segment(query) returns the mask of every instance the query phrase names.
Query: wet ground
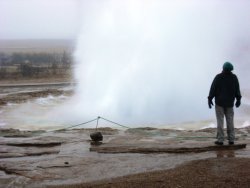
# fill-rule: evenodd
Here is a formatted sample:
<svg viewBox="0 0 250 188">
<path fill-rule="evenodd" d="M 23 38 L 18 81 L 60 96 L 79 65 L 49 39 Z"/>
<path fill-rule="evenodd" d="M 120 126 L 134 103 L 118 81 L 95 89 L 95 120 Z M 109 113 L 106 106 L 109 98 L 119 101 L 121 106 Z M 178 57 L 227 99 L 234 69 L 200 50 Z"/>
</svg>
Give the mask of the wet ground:
<svg viewBox="0 0 250 188">
<path fill-rule="evenodd" d="M 126 129 L 122 130 L 107 128 L 100 128 L 99 130 L 105 138 L 100 146 L 91 145 L 89 134 L 95 131 L 94 129 L 85 129 L 65 130 L 53 132 L 35 131 L 36 132 L 24 131 L 20 131 L 12 129 L 0 129 L 0 143 L 1 147 L 0 152 L 0 183 L 1 187 L 44 187 L 58 185 L 68 185 L 91 182 L 145 172 L 170 169 L 189 161 L 204 159 L 209 159 L 225 157 L 246 158 L 250 158 L 250 127 L 236 130 L 237 144 L 248 144 L 246 148 L 240 149 L 236 147 L 232 148 L 212 149 L 197 152 L 195 148 L 200 147 L 213 146 L 215 129 L 208 129 L 197 131 L 183 131 L 162 129 L 150 128 Z M 140 148 L 163 149 L 171 148 L 172 152 L 165 151 L 160 153 L 156 152 L 141 153 Z M 108 147 L 113 150 L 117 149 L 118 152 L 113 152 L 99 153 L 98 150 L 90 151 L 93 148 L 97 148 Z M 119 149 L 129 147 L 138 152 L 119 152 Z M 178 148 L 188 148 L 191 150 L 182 154 L 178 152 Z M 175 148 L 177 152 L 173 152 Z"/>
<path fill-rule="evenodd" d="M 249 188 L 250 180 L 250 158 L 244 158 L 224 157 L 222 158 L 213 158 L 190 161 L 171 169 L 165 170 L 161 170 L 152 172 L 148 172 L 131 175 L 98 181 L 89 183 L 85 183 L 72 185 L 56 186 L 62 188 L 128 188 L 155 188 L 164 187 L 168 188 L 170 187 L 177 188 L 175 187 L 184 188 L 215 188 L 219 187 L 224 188 L 233 188 L 237 187 L 244 188 Z"/>
</svg>

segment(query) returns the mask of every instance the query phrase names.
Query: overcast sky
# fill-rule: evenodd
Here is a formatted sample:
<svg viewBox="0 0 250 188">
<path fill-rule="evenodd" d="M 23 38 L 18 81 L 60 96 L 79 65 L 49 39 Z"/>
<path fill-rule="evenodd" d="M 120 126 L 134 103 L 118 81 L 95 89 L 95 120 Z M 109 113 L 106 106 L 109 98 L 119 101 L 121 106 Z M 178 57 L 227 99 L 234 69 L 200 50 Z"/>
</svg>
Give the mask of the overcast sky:
<svg viewBox="0 0 250 188">
<path fill-rule="evenodd" d="M 59 39 L 64 38 L 76 38 L 78 31 L 80 27 L 80 22 L 79 9 L 81 1 L 79 0 L 0 0 L 0 39 L 19 39 L 50 38 L 55 38 Z"/>
<path fill-rule="evenodd" d="M 82 6 L 84 1 L 84 5 L 88 4 L 92 1 L 84 0 L 86 1 L 78 0 L 0 0 L 0 39 L 20 39 L 55 38 L 59 39 L 64 38 L 71 38 L 75 39 L 79 35 L 79 31 L 81 26 L 84 11 L 88 11 L 89 7 Z M 225 1 L 226 5 L 228 2 L 237 2 L 237 4 L 243 11 L 237 12 L 241 15 L 245 15 L 241 19 L 246 19 L 249 15 L 246 10 L 249 7 L 250 1 L 246 0 L 240 0 L 242 1 L 234 0 L 217 0 L 212 1 L 217 3 Z M 97 3 L 102 3 L 106 1 L 101 0 Z M 189 0 L 185 1 L 186 2 L 192 2 Z M 178 2 L 183 3 L 183 0 Z M 132 0 L 126 0 L 129 1 L 134 1 Z M 209 0 L 206 2 L 210 2 Z"/>
</svg>

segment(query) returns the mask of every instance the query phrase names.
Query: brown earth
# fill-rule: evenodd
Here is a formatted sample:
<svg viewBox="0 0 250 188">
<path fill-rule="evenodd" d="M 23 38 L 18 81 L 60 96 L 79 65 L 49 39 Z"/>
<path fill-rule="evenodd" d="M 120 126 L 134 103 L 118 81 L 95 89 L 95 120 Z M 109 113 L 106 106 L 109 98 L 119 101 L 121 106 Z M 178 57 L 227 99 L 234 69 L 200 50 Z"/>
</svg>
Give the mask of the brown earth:
<svg viewBox="0 0 250 188">
<path fill-rule="evenodd" d="M 187 187 L 208 188 L 214 188 L 218 187 L 223 188 L 234 188 L 238 187 L 242 188 L 246 188 L 250 186 L 250 158 L 234 158 L 230 151 L 225 153 L 227 157 L 225 158 L 223 157 L 223 153 L 220 153 L 217 158 L 193 161 L 179 166 L 173 169 L 151 172 L 143 173 L 105 180 L 96 182 L 75 185 L 61 186 L 59 187 L 64 188 L 83 188 L 87 187 L 92 188 L 96 188 L 100 187 L 105 188 L 148 188 L 169 187 L 178 188 L 182 187 L 189 188 Z"/>
<path fill-rule="evenodd" d="M 16 78 L 0 79 L 0 85 L 15 84 L 25 84 L 42 83 L 48 83 L 65 82 L 72 82 L 73 78 L 73 76 L 69 74 L 70 75 L 49 75 L 45 77 L 41 78 L 32 78 L 34 77 L 26 78 Z"/>
</svg>

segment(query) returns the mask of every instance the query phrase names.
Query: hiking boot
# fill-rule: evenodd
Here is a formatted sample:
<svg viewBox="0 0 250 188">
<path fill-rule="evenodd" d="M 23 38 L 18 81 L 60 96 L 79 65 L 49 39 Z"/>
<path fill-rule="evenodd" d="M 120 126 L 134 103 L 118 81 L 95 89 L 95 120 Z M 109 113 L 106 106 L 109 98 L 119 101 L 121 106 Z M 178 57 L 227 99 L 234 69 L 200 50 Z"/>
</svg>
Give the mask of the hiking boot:
<svg viewBox="0 0 250 188">
<path fill-rule="evenodd" d="M 229 145 L 234 145 L 234 141 L 229 141 Z"/>
<path fill-rule="evenodd" d="M 214 143 L 217 145 L 223 145 L 223 142 L 215 141 Z"/>
</svg>

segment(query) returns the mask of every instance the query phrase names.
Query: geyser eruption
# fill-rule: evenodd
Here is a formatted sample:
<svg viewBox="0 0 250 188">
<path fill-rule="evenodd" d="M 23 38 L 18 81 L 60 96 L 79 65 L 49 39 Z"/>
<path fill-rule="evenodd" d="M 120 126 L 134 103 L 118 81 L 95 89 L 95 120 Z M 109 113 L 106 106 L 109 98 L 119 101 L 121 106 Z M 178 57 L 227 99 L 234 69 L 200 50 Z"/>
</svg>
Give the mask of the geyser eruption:
<svg viewBox="0 0 250 188">
<path fill-rule="evenodd" d="M 222 64 L 226 61 L 231 61 L 235 66 L 237 74 L 240 63 L 237 58 L 238 51 L 235 46 L 239 41 L 248 37 L 250 28 L 244 24 L 248 23 L 249 15 L 245 1 L 201 1 L 195 0 L 187 1 L 135 0 L 124 0 L 89 1 L 82 1 L 82 29 L 77 43 L 76 56 L 75 76 L 78 83 L 75 95 L 71 102 L 69 117 L 77 122 L 92 119 L 99 115 L 129 125 L 135 125 L 162 124 L 185 121 L 208 119 L 214 112 L 208 110 L 206 97 L 213 77 L 221 71 Z"/>
</svg>

